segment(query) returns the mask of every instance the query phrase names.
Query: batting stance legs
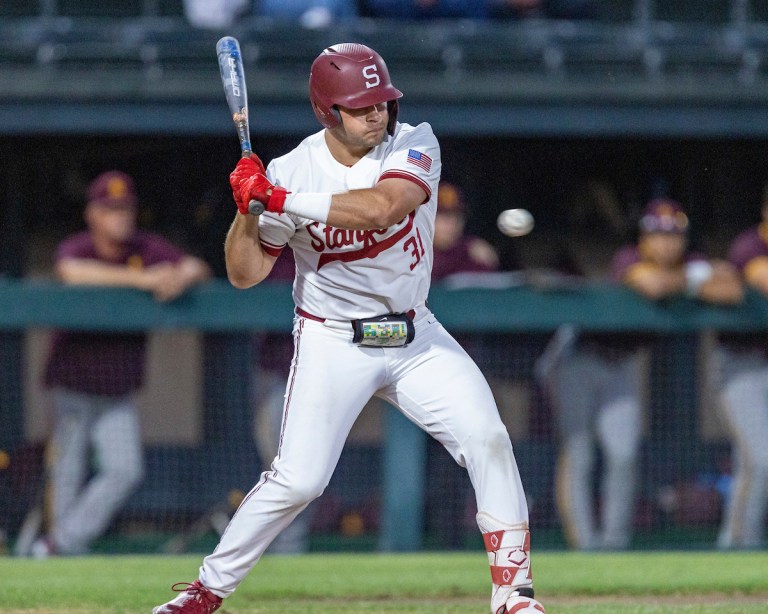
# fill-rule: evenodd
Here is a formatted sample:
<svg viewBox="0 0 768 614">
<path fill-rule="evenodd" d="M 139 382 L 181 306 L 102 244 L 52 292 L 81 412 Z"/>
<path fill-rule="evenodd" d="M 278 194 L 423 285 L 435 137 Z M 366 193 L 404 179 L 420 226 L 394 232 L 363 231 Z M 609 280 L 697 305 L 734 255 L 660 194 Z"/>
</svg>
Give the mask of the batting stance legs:
<svg viewBox="0 0 768 614">
<path fill-rule="evenodd" d="M 215 551 L 204 560 L 199 578 L 208 589 L 222 598 L 230 595 L 257 562 L 271 541 L 328 485 L 349 432 L 365 403 L 374 395 L 382 397 L 443 444 L 456 461 L 467 469 L 477 497 L 478 522 L 486 540 L 494 585 L 491 611 L 502 613 L 511 594 L 531 587 L 527 506 L 512 447 L 489 388 L 477 366 L 424 306 L 417 309 L 415 342 L 403 348 L 362 348 L 351 343 L 352 332 L 348 322 L 318 322 L 298 316 L 294 325 L 295 354 L 287 387 L 280 448 L 270 470 L 264 473 L 235 514 Z M 451 382 L 448 386 L 435 386 L 434 381 Z"/>
</svg>

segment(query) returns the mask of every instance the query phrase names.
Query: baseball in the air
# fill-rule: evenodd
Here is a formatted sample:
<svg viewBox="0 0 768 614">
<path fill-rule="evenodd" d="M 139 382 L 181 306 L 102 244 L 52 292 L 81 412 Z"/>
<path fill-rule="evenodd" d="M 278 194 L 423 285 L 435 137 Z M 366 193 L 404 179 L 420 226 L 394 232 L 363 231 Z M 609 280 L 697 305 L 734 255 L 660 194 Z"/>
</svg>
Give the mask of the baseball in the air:
<svg viewBox="0 0 768 614">
<path fill-rule="evenodd" d="M 497 227 L 504 235 L 512 237 L 522 236 L 530 233 L 534 225 L 534 219 L 532 215 L 528 210 L 520 208 L 503 210 L 497 218 Z"/>
</svg>

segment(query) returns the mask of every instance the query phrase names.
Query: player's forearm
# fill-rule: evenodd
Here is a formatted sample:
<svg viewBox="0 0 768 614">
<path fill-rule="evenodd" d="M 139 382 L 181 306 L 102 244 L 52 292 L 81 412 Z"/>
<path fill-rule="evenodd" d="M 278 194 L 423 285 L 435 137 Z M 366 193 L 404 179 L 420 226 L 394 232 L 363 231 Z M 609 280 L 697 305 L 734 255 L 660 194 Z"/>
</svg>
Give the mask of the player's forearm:
<svg viewBox="0 0 768 614">
<path fill-rule="evenodd" d="M 406 209 L 400 214 L 402 208 L 385 195 L 374 189 L 361 189 L 337 194 L 325 193 L 288 193 L 280 212 L 290 213 L 298 217 L 339 228 L 354 230 L 371 230 L 389 227 L 402 219 L 411 209 Z"/>
<path fill-rule="evenodd" d="M 713 272 L 712 276 L 699 287 L 697 297 L 708 302 L 719 304 L 730 305 L 738 304 L 743 300 L 744 292 L 744 288 L 742 283 L 736 272 L 726 268 L 716 267 Z"/>
<path fill-rule="evenodd" d="M 354 230 L 373 230 L 387 228 L 399 222 L 426 200 L 427 193 L 421 185 L 406 179 L 392 177 L 381 180 L 372 188 L 357 189 L 335 194 L 327 193 L 281 192 L 277 198 L 277 187 L 272 191 L 267 204 L 269 211 L 292 214 L 298 217 L 338 228 Z"/>
<path fill-rule="evenodd" d="M 353 190 L 333 195 L 331 201 L 327 224 L 334 227 L 356 230 L 369 230 L 387 228 L 402 220 L 413 208 L 410 204 L 406 204 L 377 189 L 367 189 Z"/>
<path fill-rule="evenodd" d="M 711 303 L 726 305 L 734 305 L 740 303 L 743 299 L 743 290 L 741 285 L 728 281 L 724 282 L 718 282 L 713 280 L 704 284 L 700 287 L 698 298 Z"/>
<path fill-rule="evenodd" d="M 744 268 L 743 273 L 746 282 L 752 287 L 765 296 L 768 296 L 768 258 L 760 256 L 749 261 Z"/>
<path fill-rule="evenodd" d="M 658 300 L 672 296 L 685 293 L 686 285 L 685 273 L 682 270 L 678 271 L 656 270 L 634 275 L 627 280 L 627 284 L 633 289 L 649 299 L 654 300 Z"/>
<path fill-rule="evenodd" d="M 227 275 L 231 284 L 238 288 L 247 288 L 257 284 L 267 277 L 274 259 L 269 257 L 264 251 L 259 241 L 258 222 L 258 217 L 238 214 L 230 228 L 226 237 L 224 246 Z"/>
<path fill-rule="evenodd" d="M 146 289 L 147 279 L 146 272 L 140 268 L 135 268 L 124 265 L 116 265 L 88 259 L 66 259 L 56 264 L 56 273 L 59 279 L 67 284 L 78 285 L 91 285 L 121 287 L 130 287 L 142 289 Z"/>
</svg>

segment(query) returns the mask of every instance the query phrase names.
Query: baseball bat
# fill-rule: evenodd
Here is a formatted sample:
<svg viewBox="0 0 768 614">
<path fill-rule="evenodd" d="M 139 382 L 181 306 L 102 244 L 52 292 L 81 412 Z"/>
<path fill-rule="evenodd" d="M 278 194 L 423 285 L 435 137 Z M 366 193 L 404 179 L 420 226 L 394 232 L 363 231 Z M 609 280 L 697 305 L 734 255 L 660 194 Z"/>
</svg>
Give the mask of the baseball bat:
<svg viewBox="0 0 768 614">
<path fill-rule="evenodd" d="M 225 36 L 217 42 L 216 49 L 221 78 L 227 103 L 235 125 L 241 148 L 242 157 L 250 157 L 252 150 L 250 140 L 250 135 L 248 111 L 248 101 L 243 61 L 238 40 L 231 36 Z M 260 215 L 264 210 L 263 203 L 252 199 L 249 203 L 249 212 L 254 215 Z"/>
</svg>

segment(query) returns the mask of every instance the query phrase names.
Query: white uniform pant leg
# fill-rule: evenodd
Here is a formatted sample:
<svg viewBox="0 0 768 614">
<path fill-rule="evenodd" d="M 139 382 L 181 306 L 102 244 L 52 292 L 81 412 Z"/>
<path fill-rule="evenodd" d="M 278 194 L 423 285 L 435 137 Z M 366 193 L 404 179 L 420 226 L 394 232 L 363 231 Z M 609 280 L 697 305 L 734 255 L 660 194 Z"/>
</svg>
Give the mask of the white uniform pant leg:
<svg viewBox="0 0 768 614">
<path fill-rule="evenodd" d="M 256 383 L 255 387 L 259 393 L 255 399 L 256 413 L 254 424 L 254 437 L 261 460 L 265 465 L 270 464 L 277 455 L 280 438 L 285 397 L 287 373 L 283 374 L 272 371 L 262 371 L 255 375 Z M 311 519 L 311 506 L 300 514 L 273 541 L 268 550 L 269 553 L 290 554 L 299 554 L 307 551 L 309 546 Z"/>
<path fill-rule="evenodd" d="M 360 348 L 351 343 L 351 326 L 341 329 L 303 318 L 297 318 L 294 327 L 295 352 L 286 389 L 286 400 L 278 453 L 270 470 L 263 473 L 260 480 L 246 496 L 230 522 L 215 551 L 205 559 L 200 569 L 200 580 L 218 596 L 227 597 L 236 589 L 275 538 L 311 501 L 319 496 L 329 483 L 350 430 L 363 407 L 384 381 L 385 366 L 380 349 Z"/>
<path fill-rule="evenodd" d="M 768 369 L 764 360 L 757 360 L 753 357 L 733 355 L 730 359 L 724 388 L 722 409 L 731 430 L 735 448 L 734 463 L 735 468 L 733 485 L 727 505 L 717 545 L 723 548 L 756 548 L 762 545 L 766 513 L 768 506 L 768 448 L 765 443 L 768 436 Z"/>
<path fill-rule="evenodd" d="M 600 375 L 604 366 L 592 353 L 577 349 L 554 368 L 547 381 L 557 421 L 560 440 L 555 485 L 556 502 L 566 538 L 571 547 L 579 549 L 592 549 L 597 547 L 597 536 L 594 506 L 593 474 L 596 456 L 593 426 L 599 403 Z"/>
<path fill-rule="evenodd" d="M 642 380 L 642 363 L 640 355 L 636 354 L 615 364 L 604 372 L 604 396 L 597 419 L 596 430 L 603 456 L 604 467 L 601 482 L 601 515 L 602 533 L 600 547 L 607 549 L 625 549 L 630 545 L 637 483 L 637 473 L 642 430 L 642 410 L 640 398 L 640 384 Z"/>
<path fill-rule="evenodd" d="M 622 359 L 606 359 L 589 350 L 579 350 L 558 366 L 553 374 L 553 398 L 557 414 L 561 441 L 561 448 L 556 485 L 558 507 L 570 545 L 584 550 L 602 547 L 613 549 L 625 548 L 629 542 L 636 484 L 636 474 L 641 434 L 642 408 L 639 400 L 645 353 L 639 352 Z M 594 515 L 593 473 L 595 462 L 595 437 L 599 442 L 603 455 L 603 472 L 601 482 L 601 534 L 599 538 Z"/>
<path fill-rule="evenodd" d="M 466 468 L 475 491 L 478 509 L 511 526 L 528 522 L 528 509 L 518 469 L 506 427 L 501 420 L 491 391 L 481 371 L 461 347 L 436 320 L 432 314 L 416 320 L 416 340 L 406 348 L 391 348 L 386 350 L 391 372 L 391 383 L 378 395 L 400 409 L 407 417 L 440 442 L 460 465 Z"/>
<path fill-rule="evenodd" d="M 75 437 L 62 447 L 63 456 L 56 463 L 72 462 L 73 475 L 85 470 L 87 460 L 85 456 L 92 445 L 94 453 L 94 475 L 72 499 L 71 490 L 75 485 L 74 480 L 68 484 L 70 491 L 66 496 L 69 502 L 66 508 L 58 507 L 59 514 L 54 532 L 54 541 L 61 552 L 75 554 L 86 552 L 90 543 L 104 532 L 115 515 L 142 479 L 144 469 L 137 408 L 132 397 L 89 397 L 85 395 L 62 393 L 69 418 L 64 420 L 71 425 L 62 427 Z M 62 469 L 60 465 L 54 472 L 55 477 Z M 62 440 L 57 437 L 57 448 Z M 73 415 L 80 416 L 71 422 Z"/>
<path fill-rule="evenodd" d="M 56 416 L 48 458 L 50 478 L 53 526 L 51 528 L 51 536 L 59 549 L 62 539 L 66 541 L 67 526 L 70 521 L 70 511 L 74 507 L 87 476 L 88 468 L 89 429 L 93 410 L 88 397 L 58 389 L 54 393 L 54 400 Z"/>
</svg>

